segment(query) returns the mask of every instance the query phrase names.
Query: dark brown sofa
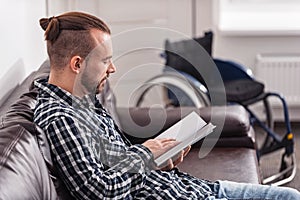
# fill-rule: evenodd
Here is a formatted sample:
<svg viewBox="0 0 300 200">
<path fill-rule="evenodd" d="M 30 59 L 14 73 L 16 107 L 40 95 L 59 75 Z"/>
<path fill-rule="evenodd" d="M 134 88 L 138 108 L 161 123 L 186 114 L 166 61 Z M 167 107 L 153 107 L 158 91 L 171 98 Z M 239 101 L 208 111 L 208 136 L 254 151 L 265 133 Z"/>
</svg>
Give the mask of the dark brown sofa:
<svg viewBox="0 0 300 200">
<path fill-rule="evenodd" d="M 48 199 L 71 199 L 64 185 L 56 175 L 55 168 L 52 163 L 48 144 L 44 134 L 39 128 L 32 123 L 33 111 L 36 101 L 37 90 L 32 86 L 32 82 L 37 78 L 47 76 L 49 69 L 49 63 L 46 61 L 39 70 L 31 74 L 4 99 L 1 100 L 0 114 L 1 118 L 0 125 L 0 199 Z M 197 112 L 207 121 L 211 121 L 213 115 L 217 117 L 223 115 L 225 116 L 224 126 L 221 124 L 216 124 L 221 132 L 221 136 L 212 134 L 205 142 L 201 141 L 195 144 L 189 154 L 179 168 L 197 177 L 214 180 L 223 179 L 245 182 L 259 183 L 260 179 L 259 168 L 257 163 L 255 147 L 254 132 L 249 123 L 248 115 L 242 107 L 238 106 L 232 106 L 222 107 L 212 107 L 198 109 L 194 108 L 176 108 L 168 109 L 163 111 L 167 116 L 165 122 L 161 128 L 156 134 L 166 129 L 192 110 Z M 149 131 L 152 127 L 147 126 L 149 119 L 149 108 L 114 108 L 113 99 L 109 99 L 102 97 L 103 103 L 117 120 L 124 132 L 133 143 L 140 143 L 149 137 L 137 137 L 140 133 L 132 127 L 131 121 L 141 125 L 145 125 L 143 132 Z M 204 158 L 199 158 L 199 148 L 203 152 L 211 147 L 216 141 L 216 145 Z M 159 117 L 162 110 L 151 109 L 151 116 L 156 118 Z M 132 120 L 128 120 L 128 113 L 129 113 Z M 155 123 L 150 125 L 155 126 Z M 111 92 L 107 90 L 104 92 Z"/>
</svg>

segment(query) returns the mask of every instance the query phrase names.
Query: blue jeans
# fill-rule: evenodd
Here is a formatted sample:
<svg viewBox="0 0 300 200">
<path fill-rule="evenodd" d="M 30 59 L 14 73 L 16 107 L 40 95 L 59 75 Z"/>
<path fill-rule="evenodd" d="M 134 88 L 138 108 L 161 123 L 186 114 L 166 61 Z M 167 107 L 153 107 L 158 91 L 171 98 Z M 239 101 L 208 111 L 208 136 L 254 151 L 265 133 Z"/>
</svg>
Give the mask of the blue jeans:
<svg viewBox="0 0 300 200">
<path fill-rule="evenodd" d="M 215 197 L 208 197 L 207 200 L 300 200 L 300 192 L 295 189 L 284 187 L 269 186 L 265 185 L 253 184 L 239 183 L 228 181 L 218 181 L 214 186 L 214 191 L 217 196 Z"/>
</svg>

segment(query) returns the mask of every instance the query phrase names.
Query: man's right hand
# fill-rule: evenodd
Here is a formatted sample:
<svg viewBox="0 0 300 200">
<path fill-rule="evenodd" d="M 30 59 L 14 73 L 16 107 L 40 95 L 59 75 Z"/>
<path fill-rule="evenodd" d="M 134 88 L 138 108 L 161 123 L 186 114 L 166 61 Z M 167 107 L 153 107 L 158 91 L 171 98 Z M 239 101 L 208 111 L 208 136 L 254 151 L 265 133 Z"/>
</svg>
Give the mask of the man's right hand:
<svg viewBox="0 0 300 200">
<path fill-rule="evenodd" d="M 155 159 L 161 155 L 166 152 L 170 149 L 178 144 L 179 142 L 174 139 L 170 139 L 165 138 L 161 139 L 150 139 L 143 143 L 142 145 L 143 145 L 149 149 L 152 153 L 154 158 Z"/>
<path fill-rule="evenodd" d="M 149 149 L 152 153 L 154 158 L 155 159 L 170 149 L 180 143 L 174 139 L 150 139 L 143 143 L 143 145 Z M 173 163 L 172 159 L 169 159 L 167 164 L 166 165 L 166 166 L 160 168 L 156 167 L 153 168 L 156 170 L 169 170 L 175 167 L 174 163 Z"/>
</svg>

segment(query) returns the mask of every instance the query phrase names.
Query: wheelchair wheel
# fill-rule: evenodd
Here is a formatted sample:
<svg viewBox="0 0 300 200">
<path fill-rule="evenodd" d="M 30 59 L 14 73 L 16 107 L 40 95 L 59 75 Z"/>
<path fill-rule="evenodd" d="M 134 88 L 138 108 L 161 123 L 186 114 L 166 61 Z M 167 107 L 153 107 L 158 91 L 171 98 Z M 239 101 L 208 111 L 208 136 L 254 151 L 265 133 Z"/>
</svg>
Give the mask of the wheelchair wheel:
<svg viewBox="0 0 300 200">
<path fill-rule="evenodd" d="M 208 97 L 206 88 L 202 84 L 194 82 L 185 76 L 175 72 L 166 72 L 162 74 L 154 77 L 147 81 L 140 87 L 136 90 L 134 95 L 136 100 L 135 101 L 135 106 L 142 107 L 144 102 L 146 98 L 155 98 L 154 94 L 149 96 L 151 90 L 152 90 L 156 87 L 162 87 L 163 99 L 163 106 L 166 107 L 173 105 L 171 101 L 175 99 L 170 98 L 170 93 L 178 99 L 180 104 L 175 106 L 194 106 L 199 108 L 209 106 L 210 102 Z"/>
</svg>

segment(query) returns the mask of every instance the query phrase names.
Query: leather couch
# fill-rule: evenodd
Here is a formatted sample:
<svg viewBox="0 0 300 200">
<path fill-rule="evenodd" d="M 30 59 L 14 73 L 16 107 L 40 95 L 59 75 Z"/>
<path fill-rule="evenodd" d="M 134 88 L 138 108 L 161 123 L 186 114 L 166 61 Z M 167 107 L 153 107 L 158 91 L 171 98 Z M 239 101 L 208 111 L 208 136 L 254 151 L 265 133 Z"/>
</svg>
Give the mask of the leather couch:
<svg viewBox="0 0 300 200">
<path fill-rule="evenodd" d="M 165 118 L 165 122 L 156 133 L 158 134 L 176 122 L 183 116 L 193 110 L 199 113 L 206 121 L 210 121 L 213 117 L 224 116 L 224 120 L 220 125 L 216 119 L 221 135 L 213 135 L 206 139 L 195 144 L 183 163 L 179 164 L 180 169 L 200 178 L 215 180 L 220 179 L 224 179 L 242 182 L 260 183 L 260 178 L 259 167 L 257 163 L 255 147 L 254 132 L 250 125 L 247 113 L 243 108 L 239 106 L 211 107 L 198 109 L 194 108 L 174 108 L 163 110 L 159 109 L 139 108 L 116 108 L 114 102 L 113 96 L 107 86 L 104 95 L 100 97 L 102 102 L 116 119 L 121 128 L 133 143 L 139 143 L 147 139 L 155 136 L 156 134 L 146 137 L 139 135 L 150 130 L 156 126 L 155 120 L 148 126 L 150 120 L 160 118 L 163 111 Z M 32 84 L 35 79 L 48 76 L 49 70 L 49 63 L 47 60 L 37 71 L 33 72 L 6 97 L 8 98 L 1 100 L 0 114 L 1 118 L 0 125 L 0 199 L 39 199 L 72 199 L 66 189 L 64 185 L 56 174 L 55 166 L 53 166 L 47 140 L 44 133 L 32 122 L 33 110 L 35 106 L 37 91 Z M 132 126 L 132 122 L 139 124 L 144 127 L 142 132 L 136 129 Z M 206 152 L 207 155 L 202 157 L 199 153 L 200 147 L 202 152 Z M 215 142 L 216 144 L 210 152 L 209 150 Z M 128 113 L 129 113 L 131 120 L 128 120 Z"/>
</svg>

